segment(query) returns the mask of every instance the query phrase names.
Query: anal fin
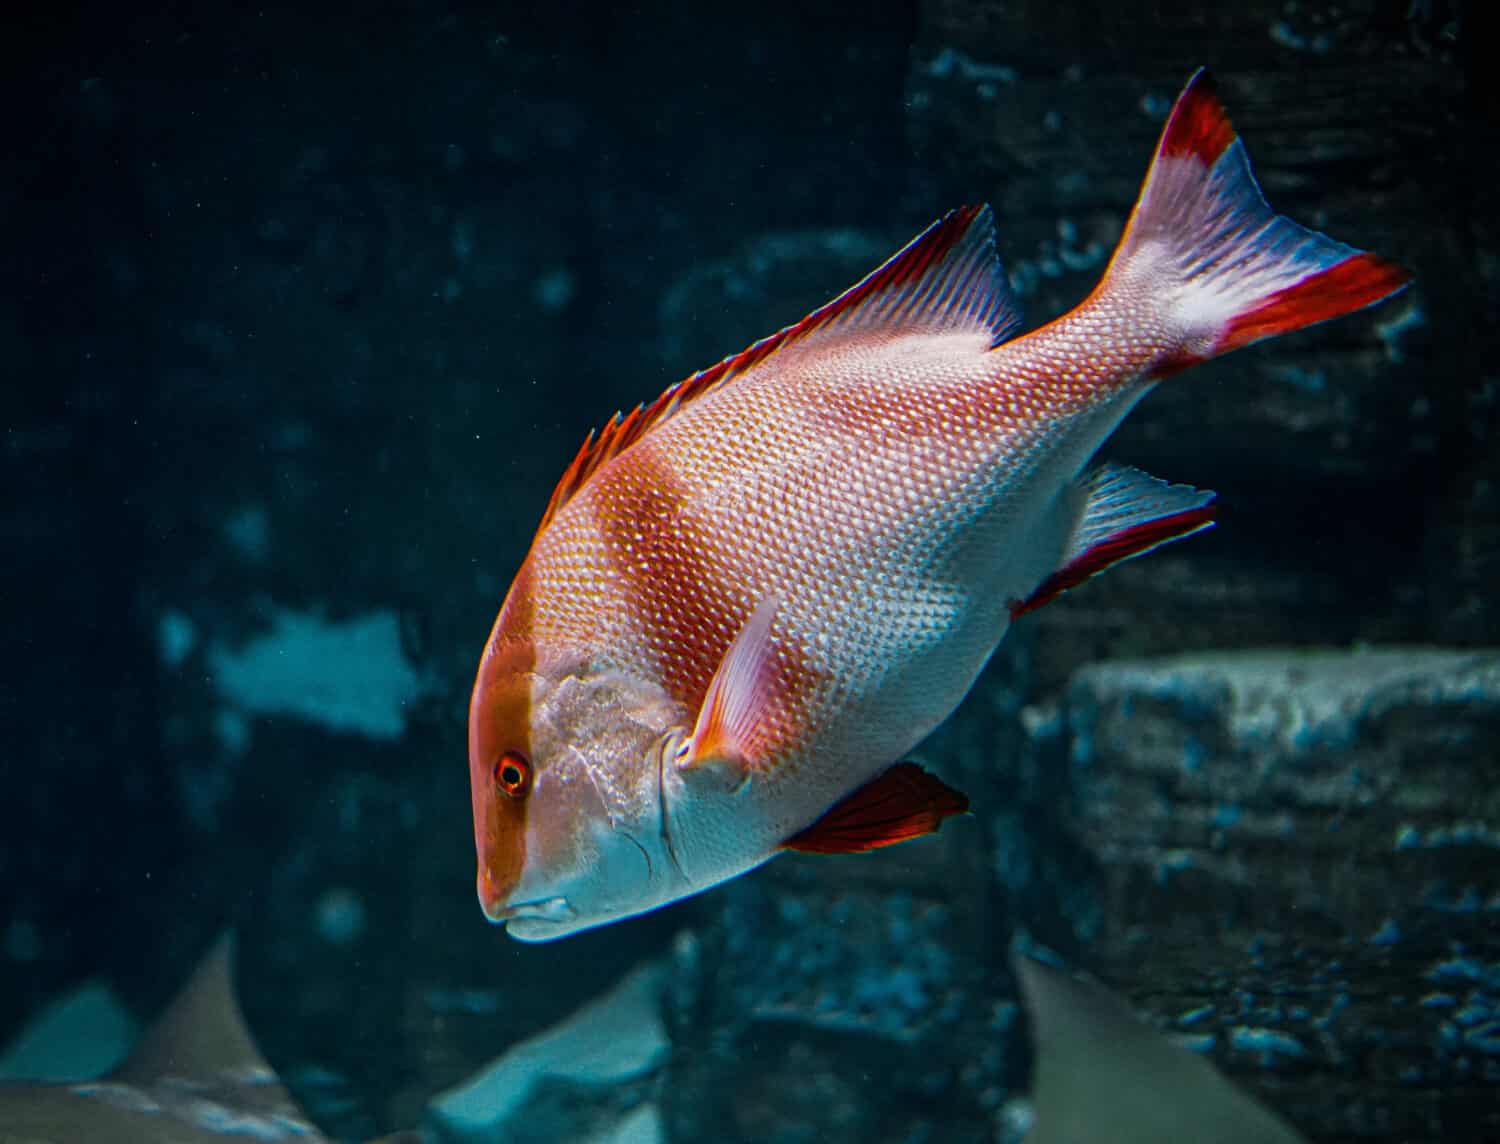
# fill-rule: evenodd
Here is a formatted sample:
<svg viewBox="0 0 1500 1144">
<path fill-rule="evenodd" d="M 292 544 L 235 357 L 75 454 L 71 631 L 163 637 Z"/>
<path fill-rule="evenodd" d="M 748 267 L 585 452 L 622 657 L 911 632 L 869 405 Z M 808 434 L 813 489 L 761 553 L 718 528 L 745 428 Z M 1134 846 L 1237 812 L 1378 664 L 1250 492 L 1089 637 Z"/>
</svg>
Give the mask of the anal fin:
<svg viewBox="0 0 1500 1144">
<path fill-rule="evenodd" d="M 1082 509 L 1066 547 L 1062 564 L 1025 599 L 1011 602 L 1011 619 L 1037 609 L 1113 565 L 1214 525 L 1214 493 L 1183 485 L 1172 485 L 1133 468 L 1104 464 L 1086 474 L 1075 488 L 1083 499 Z"/>
<path fill-rule="evenodd" d="M 944 818 L 968 812 L 969 798 L 915 764 L 902 761 L 837 803 L 811 825 L 782 844 L 784 849 L 810 853 L 845 853 L 864 852 L 899 843 L 936 831 Z"/>
</svg>

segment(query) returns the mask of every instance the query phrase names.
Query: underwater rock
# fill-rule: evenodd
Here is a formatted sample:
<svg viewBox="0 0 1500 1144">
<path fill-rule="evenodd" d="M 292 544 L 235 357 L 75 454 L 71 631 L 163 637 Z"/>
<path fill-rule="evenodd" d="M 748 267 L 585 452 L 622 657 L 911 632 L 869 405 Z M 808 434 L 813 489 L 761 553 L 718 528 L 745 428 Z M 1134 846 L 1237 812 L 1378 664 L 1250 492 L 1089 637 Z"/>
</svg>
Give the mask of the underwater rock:
<svg viewBox="0 0 1500 1144">
<path fill-rule="evenodd" d="M 654 1103 L 641 1104 L 617 1123 L 603 1129 L 595 1135 L 588 1137 L 584 1144 L 661 1144 L 665 1141 L 660 1114 Z"/>
<path fill-rule="evenodd" d="M 668 1013 L 675 1048 L 662 1098 L 663 1118 L 672 1139 L 794 1144 L 811 1139 L 883 1142 L 927 1138 L 982 1138 L 991 1113 L 1020 1074 L 1019 1034 L 1001 970 L 984 967 L 991 902 L 985 887 L 982 841 L 972 821 L 956 820 L 935 836 L 870 855 L 830 857 L 790 855 L 707 894 L 698 909 L 702 922 L 675 943 Z"/>
<path fill-rule="evenodd" d="M 660 1138 L 655 1112 L 644 1112 L 640 1096 L 649 1093 L 651 1079 L 670 1049 L 660 1012 L 663 971 L 660 965 L 648 963 L 632 972 L 614 988 L 562 1022 L 515 1047 L 462 1085 L 436 1097 L 429 1108 L 429 1125 L 441 1140 L 455 1142 L 588 1140 L 646 1142 Z"/>
<path fill-rule="evenodd" d="M 1500 770 L 1487 746 L 1500 738 L 1500 653 L 1400 648 L 1343 652 L 1267 650 L 1190 655 L 1167 660 L 1102 664 L 1079 671 L 1067 693 L 1068 751 L 1079 783 L 1081 823 L 1108 876 L 1112 917 L 1168 897 L 1180 915 L 1186 893 L 1205 908 L 1175 923 L 1208 935 L 1243 937 L 1284 922 L 1298 932 L 1369 935 L 1393 918 L 1403 931 L 1420 927 L 1412 913 L 1453 913 L 1455 902 L 1471 897 L 1481 911 L 1500 891 Z"/>
<path fill-rule="evenodd" d="M 1257 650 L 1102 664 L 1078 672 L 1053 723 L 1034 715 L 1030 723 L 1056 736 L 1054 764 L 1070 773 L 1075 834 L 1097 870 L 1103 916 L 1093 953 L 1159 1009 L 1176 1009 L 1195 1035 L 1213 1038 L 1213 1055 L 1228 1071 L 1275 1090 L 1275 1105 L 1313 1133 L 1382 1132 L 1423 1138 L 1479 1124 L 1500 1132 L 1500 1114 L 1469 1085 L 1497 1074 L 1483 1031 L 1494 1016 L 1495 975 L 1500 965 L 1500 811 L 1500 654 L 1419 647 L 1349 651 Z M 1453 983 L 1451 1006 L 1431 1001 L 1445 981 Z M 1450 1086 L 1438 1100 L 1426 1086 Z"/>
<path fill-rule="evenodd" d="M 0 1052 L 0 1081 L 24 1080 L 53 1082 L 92 1079 L 118 1065 L 125 1057 L 138 1035 L 137 1023 L 105 983 L 90 980 L 56 1000 L 34 1018 Z"/>
</svg>

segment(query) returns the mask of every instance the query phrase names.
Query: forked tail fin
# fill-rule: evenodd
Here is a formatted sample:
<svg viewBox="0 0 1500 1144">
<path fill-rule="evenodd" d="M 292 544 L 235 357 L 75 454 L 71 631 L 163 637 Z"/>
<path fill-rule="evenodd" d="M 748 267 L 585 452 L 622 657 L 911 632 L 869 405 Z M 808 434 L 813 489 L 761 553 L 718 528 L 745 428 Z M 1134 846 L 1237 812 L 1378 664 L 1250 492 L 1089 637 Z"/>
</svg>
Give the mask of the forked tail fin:
<svg viewBox="0 0 1500 1144">
<path fill-rule="evenodd" d="M 1138 200 L 1100 290 L 1148 291 L 1154 308 L 1165 304 L 1168 333 L 1175 346 L 1150 372 L 1156 378 L 1271 336 L 1294 330 L 1364 308 L 1401 289 L 1410 279 L 1406 271 L 1390 262 L 1332 240 L 1275 213 L 1260 193 L 1243 146 L 1234 131 L 1206 70 L 1197 72 L 1178 99 L 1166 124 Z"/>
</svg>

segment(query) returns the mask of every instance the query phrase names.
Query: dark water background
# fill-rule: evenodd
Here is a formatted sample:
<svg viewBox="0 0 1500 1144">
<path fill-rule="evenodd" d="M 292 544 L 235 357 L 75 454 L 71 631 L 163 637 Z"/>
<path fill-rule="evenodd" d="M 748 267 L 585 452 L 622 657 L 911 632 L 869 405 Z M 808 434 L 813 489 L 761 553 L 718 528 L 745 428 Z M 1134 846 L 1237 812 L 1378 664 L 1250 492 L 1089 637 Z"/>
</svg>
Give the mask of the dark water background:
<svg viewBox="0 0 1500 1144">
<path fill-rule="evenodd" d="M 669 959 L 671 1058 L 642 1081 L 573 1102 L 598 1114 L 654 1099 L 671 1139 L 989 1139 L 1027 1073 L 1003 953 L 1018 926 L 1093 967 L 1158 1015 L 1217 1001 L 1225 1035 L 1216 1058 L 1321 1139 L 1430 1139 L 1499 1134 L 1500 1056 L 1479 1037 L 1500 993 L 1494 659 L 1420 661 L 1399 718 L 1362 724 L 1359 667 L 1336 664 L 1309 677 L 1354 680 L 1346 738 L 1322 762 L 1389 778 L 1342 805 L 1343 839 L 1320 842 L 1330 817 L 1296 792 L 1195 791 L 1212 822 L 1197 843 L 1122 828 L 1159 891 L 1164 852 L 1244 857 L 1247 866 L 1143 898 L 1098 823 L 1132 809 L 1071 789 L 1064 764 L 1114 693 L 1075 674 L 1086 663 L 1241 648 L 1495 647 L 1500 540 L 1493 86 L 1482 76 L 1480 15 L 1455 2 L 1054 4 L 930 1 L 837 6 L 548 5 L 59 6 L 6 17 L 0 163 L 0 596 L 6 652 L 0 686 L 0 1043 L 70 983 L 99 976 L 142 1018 L 162 1003 L 220 927 L 241 928 L 244 1003 L 267 1052 L 330 1131 L 357 1135 L 415 1122 L 427 1097 L 574 1009 L 647 957 Z M 1149 398 L 1108 449 L 1112 455 L 1222 494 L 1221 529 L 1119 571 L 1024 624 L 927 758 L 979 804 L 970 828 L 852 865 L 793 860 L 664 912 L 539 950 L 508 941 L 475 908 L 464 736 L 466 694 L 481 644 L 555 479 L 588 429 L 838 293 L 948 206 L 988 200 L 1030 326 L 1086 294 L 1119 232 L 1170 100 L 1197 65 L 1212 67 L 1272 203 L 1297 219 L 1413 267 L 1417 288 L 1377 311 L 1203 368 Z M 1227 1029 L 1297 1025 L 1258 1003 L 1290 981 L 1314 1008 L 1342 990 L 1358 1016 L 1305 1035 L 1296 1060 L 1234 1053 Z M 1452 956 L 1477 966 L 1454 1002 L 1479 1007 L 1467 1026 L 1417 1002 Z M 1447 727 L 1444 783 L 1380 818 L 1432 753 L 1432 727 Z M 1292 832 L 1234 835 L 1244 809 L 1299 823 Z M 1417 828 L 1421 861 L 1393 858 L 1395 831 Z M 1304 692 L 1292 653 L 1276 653 L 1284 695 Z M 1476 678 L 1461 698 L 1432 698 L 1433 678 Z M 1297 869 L 1316 871 L 1292 909 L 1284 889 Z M 1403 941 L 1366 941 L 1389 918 Z"/>
</svg>

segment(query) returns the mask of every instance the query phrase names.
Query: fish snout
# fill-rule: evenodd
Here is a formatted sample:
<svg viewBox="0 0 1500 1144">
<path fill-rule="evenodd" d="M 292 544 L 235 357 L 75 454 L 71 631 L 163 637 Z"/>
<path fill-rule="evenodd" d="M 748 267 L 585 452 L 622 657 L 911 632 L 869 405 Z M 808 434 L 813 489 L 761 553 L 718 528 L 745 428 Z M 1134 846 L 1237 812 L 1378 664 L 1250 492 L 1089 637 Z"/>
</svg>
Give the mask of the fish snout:
<svg viewBox="0 0 1500 1144">
<path fill-rule="evenodd" d="M 481 862 L 478 867 L 477 882 L 477 895 L 486 918 L 492 922 L 503 921 L 506 915 L 506 901 L 512 887 L 499 884 L 487 864 Z"/>
<path fill-rule="evenodd" d="M 485 866 L 481 864 L 477 878 L 477 891 L 482 910 L 489 921 L 497 924 L 520 918 L 533 918 L 554 922 L 570 921 L 576 914 L 566 897 L 557 896 L 514 902 L 508 901 L 515 887 L 500 884 Z"/>
</svg>

